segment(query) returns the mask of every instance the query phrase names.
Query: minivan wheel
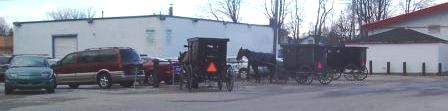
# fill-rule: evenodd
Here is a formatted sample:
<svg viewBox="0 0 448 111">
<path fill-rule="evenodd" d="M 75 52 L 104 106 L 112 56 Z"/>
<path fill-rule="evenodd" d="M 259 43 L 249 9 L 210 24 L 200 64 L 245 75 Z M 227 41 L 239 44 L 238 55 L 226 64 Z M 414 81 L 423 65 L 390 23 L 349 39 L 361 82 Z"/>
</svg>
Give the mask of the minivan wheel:
<svg viewBox="0 0 448 111">
<path fill-rule="evenodd" d="M 110 83 L 112 82 L 110 76 L 107 74 L 100 74 L 97 80 L 97 82 L 100 88 L 106 89 L 111 87 L 112 84 Z"/>
<path fill-rule="evenodd" d="M 53 88 L 49 88 L 45 90 L 49 93 L 54 93 L 55 91 L 55 89 Z"/>
<path fill-rule="evenodd" d="M 79 86 L 79 84 L 69 84 L 68 86 L 72 89 L 77 89 Z"/>
<path fill-rule="evenodd" d="M 13 89 L 5 86 L 4 91 L 5 95 L 11 94 L 13 91 Z"/>
</svg>

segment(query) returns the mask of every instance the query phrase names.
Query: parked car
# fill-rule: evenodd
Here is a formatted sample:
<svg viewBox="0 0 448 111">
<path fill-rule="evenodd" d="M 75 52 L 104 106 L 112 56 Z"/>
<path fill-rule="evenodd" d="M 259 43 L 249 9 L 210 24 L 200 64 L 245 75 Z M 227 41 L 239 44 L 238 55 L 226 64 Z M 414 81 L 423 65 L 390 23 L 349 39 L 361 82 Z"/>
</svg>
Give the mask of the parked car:
<svg viewBox="0 0 448 111">
<path fill-rule="evenodd" d="M 9 60 L 12 58 L 9 56 L 0 56 L 0 82 L 3 82 L 4 80 L 6 68 L 4 67 L 3 66 L 7 64 L 9 64 Z"/>
<path fill-rule="evenodd" d="M 108 48 L 94 48 L 68 54 L 59 61 L 53 67 L 56 75 L 57 83 L 63 85 L 69 85 L 70 88 L 77 88 L 81 85 L 98 84 L 100 88 L 110 88 L 114 84 L 119 84 L 124 87 L 129 87 L 133 85 L 136 80 L 138 81 L 143 80 L 144 76 L 141 72 L 142 66 L 140 57 L 136 51 L 132 48 L 118 47 L 112 47 Z"/>
<path fill-rule="evenodd" d="M 143 65 L 145 73 L 146 76 L 145 81 L 151 81 L 152 74 L 154 69 L 153 65 L 153 61 L 154 59 L 158 59 L 159 61 L 159 69 L 157 77 L 159 79 L 157 79 L 159 83 L 163 81 L 164 83 L 168 84 L 172 84 L 173 82 L 173 71 L 175 71 L 174 66 L 177 62 L 175 61 L 169 61 L 165 59 L 153 57 L 146 57 L 141 59 L 143 60 Z M 152 83 L 154 82 L 153 80 Z"/>
<path fill-rule="evenodd" d="M 13 92 L 15 88 L 16 89 L 45 89 L 50 93 L 54 93 L 55 87 L 56 89 L 55 77 L 53 71 L 50 67 L 49 65 L 46 57 L 29 55 L 18 55 L 13 57 L 10 63 L 12 63 L 10 65 L 6 65 L 3 67 L 7 68 L 5 75 L 5 94 L 9 94 Z"/>
<path fill-rule="evenodd" d="M 240 61 L 236 60 L 236 58 L 234 57 L 228 57 L 227 60 L 227 64 L 231 66 L 233 68 L 234 72 L 239 72 L 236 74 L 238 74 L 237 76 L 238 78 L 243 79 L 247 78 L 248 74 L 249 74 L 248 71 L 250 71 L 246 68 L 248 67 L 248 62 L 246 58 L 244 58 Z"/>
</svg>

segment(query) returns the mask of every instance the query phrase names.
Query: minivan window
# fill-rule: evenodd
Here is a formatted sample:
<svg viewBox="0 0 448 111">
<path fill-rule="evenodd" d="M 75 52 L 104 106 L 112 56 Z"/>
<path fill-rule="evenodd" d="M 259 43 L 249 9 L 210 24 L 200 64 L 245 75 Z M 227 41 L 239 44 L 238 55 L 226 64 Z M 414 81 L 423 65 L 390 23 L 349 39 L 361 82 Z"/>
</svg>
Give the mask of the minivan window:
<svg viewBox="0 0 448 111">
<path fill-rule="evenodd" d="M 96 56 L 97 56 L 95 52 L 93 51 L 87 51 L 83 52 L 80 52 L 79 55 L 79 63 L 93 63 L 95 60 L 94 61 L 95 57 Z"/>
<path fill-rule="evenodd" d="M 140 59 L 140 57 L 137 52 L 133 49 L 120 49 L 120 53 L 122 62 L 125 64 L 135 64 L 139 63 Z"/>
<path fill-rule="evenodd" d="M 76 53 L 74 53 L 67 55 L 61 62 L 61 64 L 72 64 L 76 63 Z"/>
<path fill-rule="evenodd" d="M 115 51 L 111 49 L 109 50 L 102 50 L 98 51 L 95 57 L 94 58 L 95 62 L 115 62 L 117 57 L 116 56 Z"/>
<path fill-rule="evenodd" d="M 11 66 L 14 67 L 47 67 L 48 65 L 48 63 L 45 58 L 41 57 L 27 56 L 17 56 L 13 58 L 11 62 Z"/>
</svg>

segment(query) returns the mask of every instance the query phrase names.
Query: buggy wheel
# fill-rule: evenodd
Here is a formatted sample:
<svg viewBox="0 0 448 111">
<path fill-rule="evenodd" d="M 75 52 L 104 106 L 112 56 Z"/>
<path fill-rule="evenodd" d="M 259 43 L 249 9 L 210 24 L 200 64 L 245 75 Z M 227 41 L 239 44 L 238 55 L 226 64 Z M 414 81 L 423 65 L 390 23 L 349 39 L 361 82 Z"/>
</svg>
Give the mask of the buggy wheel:
<svg viewBox="0 0 448 111">
<path fill-rule="evenodd" d="M 340 79 L 340 78 L 342 75 L 344 73 L 338 70 L 334 69 L 335 70 L 332 70 L 331 74 L 333 74 L 333 78 L 332 76 L 333 80 L 337 80 Z"/>
<path fill-rule="evenodd" d="M 235 78 L 234 77 L 236 76 L 233 76 L 232 71 L 233 69 L 230 67 L 229 66 L 226 74 L 227 75 L 226 80 L 226 87 L 227 91 L 232 91 L 233 90 Z"/>
<path fill-rule="evenodd" d="M 188 65 L 188 69 L 186 74 L 187 80 L 187 87 L 188 91 L 192 91 L 192 90 L 194 83 L 193 69 L 191 65 Z"/>
<path fill-rule="evenodd" d="M 301 67 L 299 71 L 301 72 L 299 73 L 295 72 L 292 76 L 298 83 L 299 85 L 301 84 L 310 85 L 312 83 L 313 79 L 313 77 L 311 73 L 308 72 L 311 72 L 311 68 L 307 67 Z"/>
<path fill-rule="evenodd" d="M 356 78 L 354 76 L 357 69 L 355 65 L 351 64 L 349 65 L 347 65 L 344 69 L 344 75 L 345 79 L 349 80 L 353 80 Z"/>
<path fill-rule="evenodd" d="M 358 69 L 358 71 L 357 69 L 354 75 L 353 75 L 355 80 L 360 81 L 361 81 L 367 78 L 368 74 L 368 72 L 367 74 L 368 70 L 364 65 L 363 67 Z"/>
<path fill-rule="evenodd" d="M 183 90 L 184 84 L 185 81 L 184 81 L 186 72 L 183 67 L 181 73 L 179 76 L 179 89 L 182 90 Z"/>
<path fill-rule="evenodd" d="M 318 79 L 320 83 L 326 85 L 324 84 L 328 84 L 332 82 L 333 78 L 333 75 L 335 74 L 329 73 L 325 73 L 321 74 L 318 74 Z"/>
<path fill-rule="evenodd" d="M 223 84 L 222 81 L 223 83 L 221 76 L 218 81 L 218 87 L 219 91 L 222 91 Z"/>
</svg>

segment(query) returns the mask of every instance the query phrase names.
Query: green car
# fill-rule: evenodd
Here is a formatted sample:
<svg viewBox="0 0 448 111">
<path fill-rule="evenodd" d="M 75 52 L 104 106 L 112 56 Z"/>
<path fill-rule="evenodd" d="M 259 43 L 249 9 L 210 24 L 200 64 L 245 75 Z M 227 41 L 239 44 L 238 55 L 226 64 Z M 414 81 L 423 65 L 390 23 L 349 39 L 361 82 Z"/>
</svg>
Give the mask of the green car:
<svg viewBox="0 0 448 111">
<path fill-rule="evenodd" d="M 46 57 L 31 55 L 15 55 L 10 62 L 10 64 L 5 66 L 7 69 L 5 73 L 5 94 L 11 94 L 14 90 L 15 89 L 23 89 L 27 90 L 34 89 L 44 89 L 50 93 L 54 93 L 54 90 L 56 87 L 55 77 L 53 71 L 50 66 L 48 62 Z"/>
</svg>

